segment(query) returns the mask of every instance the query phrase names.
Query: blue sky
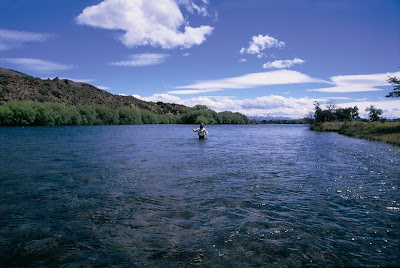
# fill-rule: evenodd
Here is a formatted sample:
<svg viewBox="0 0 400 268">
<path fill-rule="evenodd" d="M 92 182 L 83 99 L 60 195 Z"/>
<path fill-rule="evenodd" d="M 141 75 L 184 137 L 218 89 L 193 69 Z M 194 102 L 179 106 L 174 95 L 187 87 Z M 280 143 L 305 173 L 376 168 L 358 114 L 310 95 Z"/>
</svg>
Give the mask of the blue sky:
<svg viewBox="0 0 400 268">
<path fill-rule="evenodd" d="M 115 94 L 133 95 L 144 100 L 180 103 L 189 106 L 203 104 L 217 111 L 231 110 L 250 115 L 281 116 L 296 118 L 304 117 L 313 110 L 313 102 L 325 103 L 332 101 L 338 106 L 347 107 L 357 105 L 362 116 L 366 117 L 365 108 L 372 105 L 382 109 L 386 118 L 400 117 L 400 100 L 384 98 L 394 88 L 386 82 L 388 76 L 400 76 L 400 24 L 398 19 L 400 0 L 166 0 L 56 0 L 0 0 L 0 66 L 24 72 L 35 77 L 46 78 L 60 77 L 89 83 Z"/>
</svg>

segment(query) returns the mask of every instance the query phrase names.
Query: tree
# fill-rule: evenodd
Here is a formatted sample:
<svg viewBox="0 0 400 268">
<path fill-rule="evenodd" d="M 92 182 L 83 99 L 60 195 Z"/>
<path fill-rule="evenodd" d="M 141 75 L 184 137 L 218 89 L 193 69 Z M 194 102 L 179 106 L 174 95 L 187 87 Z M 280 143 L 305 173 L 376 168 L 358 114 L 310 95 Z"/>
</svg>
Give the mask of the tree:
<svg viewBox="0 0 400 268">
<path fill-rule="evenodd" d="M 352 107 L 344 108 L 337 108 L 335 112 L 335 114 L 337 118 L 337 120 L 342 121 L 349 121 L 352 119 L 356 119 L 358 116 L 358 107 L 356 106 Z"/>
<path fill-rule="evenodd" d="M 333 113 L 333 112 L 336 108 L 336 105 L 334 101 L 332 100 L 330 100 L 326 105 L 328 111 L 329 111 Z"/>
<path fill-rule="evenodd" d="M 317 123 L 321 123 L 323 122 L 322 119 L 323 121 L 322 114 L 322 110 L 319 103 L 317 102 L 314 103 L 315 109 L 314 116 L 316 124 Z"/>
<path fill-rule="evenodd" d="M 357 106 L 352 107 L 354 108 L 350 108 L 350 114 L 353 119 L 357 119 L 359 115 L 358 109 L 359 110 Z"/>
<path fill-rule="evenodd" d="M 391 92 L 387 95 L 386 96 L 387 98 L 392 97 L 400 97 L 400 79 L 396 77 L 389 77 L 387 81 L 394 86 L 393 92 Z"/>
<path fill-rule="evenodd" d="M 380 109 L 375 108 L 372 104 L 371 106 L 365 109 L 365 111 L 369 112 L 369 117 L 370 121 L 377 121 L 381 119 L 380 115 L 382 115 L 382 110 Z"/>
<path fill-rule="evenodd" d="M 350 121 L 352 117 L 350 112 L 351 111 L 349 110 L 353 108 L 338 108 L 337 110 L 336 108 L 335 114 L 337 118 L 338 121 Z"/>
<path fill-rule="evenodd" d="M 334 113 L 334 105 L 333 103 L 329 103 L 327 106 L 327 110 L 322 110 L 319 103 L 317 102 L 313 105 L 315 105 L 315 114 L 314 112 L 315 122 L 317 123 L 330 122 L 335 121 L 336 117 Z"/>
</svg>

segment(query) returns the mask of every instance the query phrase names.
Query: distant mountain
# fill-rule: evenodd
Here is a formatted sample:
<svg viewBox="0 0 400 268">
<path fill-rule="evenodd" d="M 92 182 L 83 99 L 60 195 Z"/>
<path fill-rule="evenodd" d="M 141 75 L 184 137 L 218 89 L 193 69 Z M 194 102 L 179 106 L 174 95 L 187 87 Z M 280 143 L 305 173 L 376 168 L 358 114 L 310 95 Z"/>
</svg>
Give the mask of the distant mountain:
<svg viewBox="0 0 400 268">
<path fill-rule="evenodd" d="M 156 103 L 143 101 L 131 96 L 127 96 L 115 95 L 86 83 L 75 82 L 71 80 L 57 78 L 44 80 L 39 78 L 35 78 L 26 74 L 17 71 L 6 69 L 0 67 L 0 102 L 19 101 L 50 102 L 76 106 L 79 105 L 99 105 L 114 109 L 124 107 L 130 107 L 136 109 L 144 109 L 152 111 L 158 114 L 166 114 L 164 113 L 179 114 L 183 113 L 189 108 L 183 105 L 158 102 Z"/>
<path fill-rule="evenodd" d="M 294 120 L 293 118 L 280 116 L 276 116 L 258 115 L 248 115 L 247 117 L 251 120 L 255 120 L 260 121 L 264 120 L 268 121 L 287 120 Z"/>
</svg>

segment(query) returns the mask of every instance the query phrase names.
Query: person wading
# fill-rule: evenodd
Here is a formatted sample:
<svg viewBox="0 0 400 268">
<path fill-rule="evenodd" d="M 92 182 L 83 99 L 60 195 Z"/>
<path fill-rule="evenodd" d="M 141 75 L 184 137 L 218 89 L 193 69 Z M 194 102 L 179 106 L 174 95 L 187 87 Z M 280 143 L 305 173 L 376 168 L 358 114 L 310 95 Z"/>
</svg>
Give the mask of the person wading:
<svg viewBox="0 0 400 268">
<path fill-rule="evenodd" d="M 204 139 L 205 137 L 208 133 L 208 131 L 204 128 L 204 124 L 202 122 L 199 127 L 200 128 L 194 129 L 192 128 L 193 131 L 198 133 L 199 139 L 200 141 L 200 139 Z"/>
</svg>

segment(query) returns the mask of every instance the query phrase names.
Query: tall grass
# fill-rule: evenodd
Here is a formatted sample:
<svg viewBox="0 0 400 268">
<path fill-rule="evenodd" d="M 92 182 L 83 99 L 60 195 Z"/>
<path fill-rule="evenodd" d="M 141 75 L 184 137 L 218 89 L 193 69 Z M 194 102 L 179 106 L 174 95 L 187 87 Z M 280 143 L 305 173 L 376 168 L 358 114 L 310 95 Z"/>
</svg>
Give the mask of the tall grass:
<svg viewBox="0 0 400 268">
<path fill-rule="evenodd" d="M 351 122 L 327 122 L 320 124 L 312 126 L 311 129 L 321 131 L 332 131 L 337 132 L 344 135 L 361 138 L 386 142 L 391 144 L 400 146 L 400 122 L 365 122 L 353 121 Z"/>
</svg>

